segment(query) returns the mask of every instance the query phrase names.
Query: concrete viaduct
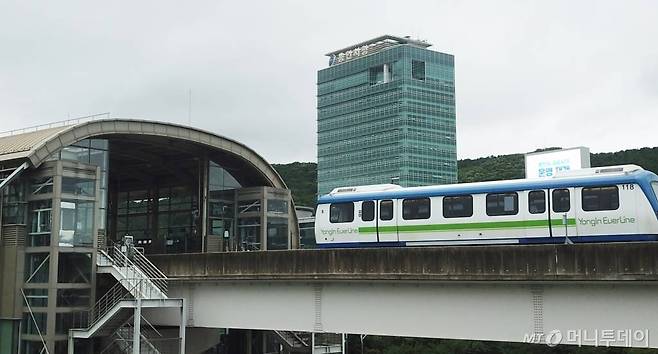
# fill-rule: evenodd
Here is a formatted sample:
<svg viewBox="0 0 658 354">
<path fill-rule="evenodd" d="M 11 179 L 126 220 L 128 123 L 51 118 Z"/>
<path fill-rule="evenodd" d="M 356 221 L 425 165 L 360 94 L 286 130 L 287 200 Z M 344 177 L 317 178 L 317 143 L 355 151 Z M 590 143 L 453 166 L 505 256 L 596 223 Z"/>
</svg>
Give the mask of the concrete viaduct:
<svg viewBox="0 0 658 354">
<path fill-rule="evenodd" d="M 580 345 L 658 347 L 658 243 L 619 243 L 605 244 L 503 246 L 470 246 L 464 247 L 301 250 L 260 252 L 157 255 L 149 257 L 170 279 L 170 296 L 186 298 L 189 327 L 283 330 L 439 338 Z M 155 322 L 164 325 L 176 323 L 176 319 L 161 312 L 150 314 Z"/>
</svg>

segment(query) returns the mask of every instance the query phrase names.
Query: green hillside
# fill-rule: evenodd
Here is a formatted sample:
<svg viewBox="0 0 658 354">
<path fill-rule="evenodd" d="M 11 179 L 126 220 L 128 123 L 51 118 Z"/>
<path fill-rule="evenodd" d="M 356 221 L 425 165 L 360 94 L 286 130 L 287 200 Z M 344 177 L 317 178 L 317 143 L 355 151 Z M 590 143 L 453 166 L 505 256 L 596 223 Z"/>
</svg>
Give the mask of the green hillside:
<svg viewBox="0 0 658 354">
<path fill-rule="evenodd" d="M 524 167 L 524 154 L 507 155 L 493 156 L 475 159 L 467 159 L 458 161 L 459 182 L 475 182 L 495 180 L 523 178 L 525 174 Z M 649 148 L 635 149 L 609 153 L 599 153 L 591 154 L 590 158 L 592 167 L 596 167 L 612 165 L 631 164 L 639 165 L 646 169 L 658 174 L 658 147 Z"/>
<path fill-rule="evenodd" d="M 466 159 L 458 161 L 459 182 L 474 182 L 507 179 L 524 178 L 524 154 L 513 154 L 508 155 L 492 156 L 475 159 Z M 292 192 L 296 205 L 315 206 L 317 187 L 317 164 L 310 162 L 293 162 L 295 163 L 273 165 L 285 181 Z M 627 150 L 609 153 L 599 153 L 591 154 L 591 166 L 596 167 L 609 165 L 630 164 L 636 164 L 658 174 L 658 147 Z M 536 151 L 555 149 L 558 148 L 549 148 Z"/>
<path fill-rule="evenodd" d="M 291 190 L 295 205 L 300 206 L 307 206 L 314 207 L 316 202 L 317 184 L 317 167 L 316 163 L 308 162 L 294 162 L 287 164 L 274 164 L 273 166 L 275 169 L 281 176 Z"/>
</svg>

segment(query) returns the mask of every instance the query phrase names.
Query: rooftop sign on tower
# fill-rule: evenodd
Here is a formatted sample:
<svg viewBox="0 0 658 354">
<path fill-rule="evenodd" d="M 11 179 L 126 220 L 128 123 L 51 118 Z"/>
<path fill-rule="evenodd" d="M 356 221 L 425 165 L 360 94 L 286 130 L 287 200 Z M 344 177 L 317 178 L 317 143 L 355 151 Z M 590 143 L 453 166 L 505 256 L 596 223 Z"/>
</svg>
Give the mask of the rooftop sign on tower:
<svg viewBox="0 0 658 354">
<path fill-rule="evenodd" d="M 424 48 L 430 47 L 432 45 L 422 40 L 415 40 L 408 37 L 400 37 L 389 35 L 383 35 L 364 42 L 363 42 L 326 54 L 329 58 L 329 66 L 331 66 L 352 60 L 366 55 L 373 54 L 389 47 L 402 44 L 408 44 Z"/>
</svg>

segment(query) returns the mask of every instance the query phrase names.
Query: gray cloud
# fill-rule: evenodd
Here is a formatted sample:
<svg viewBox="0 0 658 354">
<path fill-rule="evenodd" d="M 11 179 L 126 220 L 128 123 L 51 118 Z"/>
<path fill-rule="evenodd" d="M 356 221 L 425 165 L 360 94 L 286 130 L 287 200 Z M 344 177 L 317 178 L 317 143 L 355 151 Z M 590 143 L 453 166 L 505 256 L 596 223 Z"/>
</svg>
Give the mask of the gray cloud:
<svg viewBox="0 0 658 354">
<path fill-rule="evenodd" d="M 316 72 L 327 63 L 324 53 L 384 33 L 418 36 L 434 43 L 433 49 L 456 55 L 458 154 L 462 157 L 529 151 L 539 147 L 587 145 L 595 152 L 654 145 L 658 113 L 658 46 L 652 44 L 658 35 L 655 19 L 658 3 L 651 1 L 527 1 L 347 1 L 315 2 L 301 1 L 192 1 L 117 1 L 111 2 L 63 1 L 39 4 L 32 2 L 3 2 L 0 9 L 0 131 L 106 111 L 114 116 L 154 119 L 186 124 L 188 119 L 188 90 L 192 90 L 192 124 L 242 141 L 274 162 L 313 161 L 316 153 Z"/>
</svg>

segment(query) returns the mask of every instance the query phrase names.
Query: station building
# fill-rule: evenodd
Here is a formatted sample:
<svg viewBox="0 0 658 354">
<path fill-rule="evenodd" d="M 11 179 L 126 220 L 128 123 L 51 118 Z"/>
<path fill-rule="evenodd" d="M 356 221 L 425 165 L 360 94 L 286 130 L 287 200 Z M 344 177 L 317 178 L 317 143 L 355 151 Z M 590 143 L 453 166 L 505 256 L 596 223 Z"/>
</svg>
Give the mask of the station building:
<svg viewBox="0 0 658 354">
<path fill-rule="evenodd" d="M 239 142 L 213 133 L 190 127 L 154 121 L 91 118 L 62 122 L 0 134 L 0 339 L 0 353 L 28 353 L 41 353 L 45 343 L 49 353 L 67 353 L 67 333 L 103 294 L 96 272 L 98 252 L 129 235 L 133 237 L 135 246 L 149 254 L 271 250 L 295 248 L 299 247 L 299 228 L 291 193 L 277 172 L 257 153 Z"/>
</svg>

